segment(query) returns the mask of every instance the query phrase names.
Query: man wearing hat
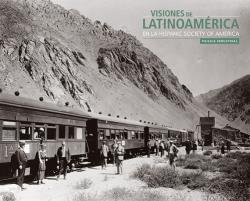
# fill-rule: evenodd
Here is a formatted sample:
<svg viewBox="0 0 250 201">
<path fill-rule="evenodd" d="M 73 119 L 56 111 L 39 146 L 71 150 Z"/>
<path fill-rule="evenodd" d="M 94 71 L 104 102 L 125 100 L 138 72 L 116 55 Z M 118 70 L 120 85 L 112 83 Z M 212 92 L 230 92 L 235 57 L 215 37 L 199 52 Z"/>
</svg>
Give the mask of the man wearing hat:
<svg viewBox="0 0 250 201">
<path fill-rule="evenodd" d="M 120 173 L 122 174 L 122 163 L 124 159 L 125 150 L 120 141 L 116 142 L 118 143 L 118 146 L 116 150 L 116 154 L 117 158 L 116 160 L 117 170 L 117 174 L 121 174 Z"/>
<path fill-rule="evenodd" d="M 24 189 L 23 186 L 24 178 L 25 174 L 25 170 L 28 159 L 26 153 L 24 151 L 25 142 L 24 140 L 20 140 L 19 143 L 19 147 L 16 151 L 16 156 L 18 164 L 18 171 L 17 184 L 21 187 L 22 191 Z"/>
<path fill-rule="evenodd" d="M 62 173 L 64 174 L 64 179 L 66 179 L 67 170 L 67 166 L 70 161 L 70 153 L 69 149 L 66 149 L 66 145 L 64 141 L 62 142 L 62 146 L 58 148 L 57 155 L 57 166 L 59 170 L 57 178 L 57 181 Z"/>
</svg>

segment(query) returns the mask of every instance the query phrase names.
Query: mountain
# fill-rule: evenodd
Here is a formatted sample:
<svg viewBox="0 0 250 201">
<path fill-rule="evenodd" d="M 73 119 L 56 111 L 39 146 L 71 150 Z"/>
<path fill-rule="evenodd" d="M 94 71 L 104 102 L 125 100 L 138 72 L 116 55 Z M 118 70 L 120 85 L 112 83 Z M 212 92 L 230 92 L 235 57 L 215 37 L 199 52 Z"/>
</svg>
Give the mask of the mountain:
<svg viewBox="0 0 250 201">
<path fill-rule="evenodd" d="M 207 93 L 199 95 L 196 99 L 200 102 L 205 104 L 209 108 L 228 119 L 231 123 L 247 132 L 250 132 L 250 74 L 234 81 L 230 84 L 218 89 L 210 91 Z"/>
<path fill-rule="evenodd" d="M 0 10 L 0 87 L 3 93 L 13 93 L 18 90 L 21 96 L 37 99 L 42 96 L 44 101 L 63 105 L 69 101 L 69 107 L 79 107 L 83 110 L 115 116 L 136 120 L 165 124 L 180 128 L 194 128 L 199 121 L 199 117 L 207 114 L 207 108 L 197 103 L 189 89 L 184 85 L 179 83 L 178 79 L 162 61 L 133 36 L 122 31 L 112 29 L 108 24 L 97 21 L 93 22 L 75 10 L 68 10 L 47 0 L 1 0 Z M 225 120 L 217 115 L 219 123 L 224 124 Z"/>
</svg>

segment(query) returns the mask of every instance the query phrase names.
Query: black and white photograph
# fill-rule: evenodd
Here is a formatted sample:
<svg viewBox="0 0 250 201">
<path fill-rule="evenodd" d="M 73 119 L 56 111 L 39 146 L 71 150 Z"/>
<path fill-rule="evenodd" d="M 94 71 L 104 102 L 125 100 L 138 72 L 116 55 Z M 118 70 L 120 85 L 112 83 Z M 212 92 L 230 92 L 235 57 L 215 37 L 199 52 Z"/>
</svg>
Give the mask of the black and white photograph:
<svg viewBox="0 0 250 201">
<path fill-rule="evenodd" d="M 250 5 L 250 1 L 244 0 L 109 0 L 0 0 L 0 201 L 189 201 L 250 201 Z"/>
</svg>

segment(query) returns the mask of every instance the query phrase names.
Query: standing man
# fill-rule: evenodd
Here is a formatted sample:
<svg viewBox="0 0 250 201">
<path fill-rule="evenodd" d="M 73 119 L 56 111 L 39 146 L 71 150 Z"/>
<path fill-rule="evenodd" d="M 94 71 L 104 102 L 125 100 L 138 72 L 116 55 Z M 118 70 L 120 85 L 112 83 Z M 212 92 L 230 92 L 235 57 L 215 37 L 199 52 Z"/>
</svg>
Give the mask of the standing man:
<svg viewBox="0 0 250 201">
<path fill-rule="evenodd" d="M 25 170 L 28 159 L 26 153 L 24 151 L 25 142 L 24 140 L 20 140 L 19 143 L 19 147 L 16 151 L 16 157 L 18 165 L 18 172 L 17 183 L 21 188 L 23 190 L 26 188 L 23 188 L 24 177 L 25 175 Z"/>
<path fill-rule="evenodd" d="M 116 160 L 117 170 L 117 174 L 121 174 L 120 173 L 122 174 L 122 163 L 124 159 L 124 156 L 125 152 L 124 148 L 119 140 L 118 145 L 118 146 L 116 150 L 116 156 L 117 156 Z"/>
<path fill-rule="evenodd" d="M 155 152 L 156 156 L 159 156 L 159 151 L 160 143 L 157 137 L 155 143 L 156 154 Z"/>
<path fill-rule="evenodd" d="M 160 149 L 161 157 L 165 156 L 164 155 L 165 148 L 164 141 L 162 139 L 160 142 Z"/>
<path fill-rule="evenodd" d="M 67 166 L 70 161 L 70 153 L 69 149 L 66 149 L 66 146 L 64 140 L 62 143 L 62 146 L 58 148 L 57 155 L 57 168 L 59 169 L 57 179 L 57 181 L 62 173 L 64 174 L 64 179 L 66 179 L 67 170 Z"/>
<path fill-rule="evenodd" d="M 116 157 L 117 159 L 116 154 L 116 150 L 118 146 L 116 139 L 114 141 L 114 145 L 113 143 L 112 147 L 111 151 L 112 150 L 113 162 L 114 166 L 116 163 Z"/>
<path fill-rule="evenodd" d="M 189 155 L 192 147 L 192 145 L 189 139 L 185 142 L 187 143 L 185 144 L 186 146 L 185 151 L 186 149 L 186 154 Z"/>
<path fill-rule="evenodd" d="M 175 164 L 175 158 L 177 158 L 177 154 L 179 150 L 178 149 L 173 143 L 174 142 L 170 141 L 169 156 L 169 163 L 171 167 L 175 170 L 176 165 Z"/>
<path fill-rule="evenodd" d="M 147 152 L 147 157 L 150 158 L 151 146 L 150 140 L 147 140 L 147 145 L 146 143 L 147 148 L 146 146 Z"/>
<path fill-rule="evenodd" d="M 101 160 L 102 164 L 102 168 L 103 170 L 103 166 L 106 170 L 107 164 L 108 153 L 109 151 L 108 146 L 107 146 L 105 141 L 103 141 L 103 143 L 101 147 L 101 158 L 102 162 Z"/>
<path fill-rule="evenodd" d="M 193 154 L 196 154 L 197 148 L 196 140 L 195 142 L 194 140 L 192 144 Z"/>
</svg>

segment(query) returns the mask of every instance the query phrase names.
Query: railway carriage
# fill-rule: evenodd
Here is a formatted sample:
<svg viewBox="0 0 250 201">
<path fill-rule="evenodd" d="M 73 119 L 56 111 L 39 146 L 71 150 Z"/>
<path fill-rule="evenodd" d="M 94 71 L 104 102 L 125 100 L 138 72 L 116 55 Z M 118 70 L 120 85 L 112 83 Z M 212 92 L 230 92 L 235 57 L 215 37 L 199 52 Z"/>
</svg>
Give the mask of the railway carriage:
<svg viewBox="0 0 250 201">
<path fill-rule="evenodd" d="M 52 104 L 41 102 L 19 97 L 0 94 L 0 179 L 11 177 L 11 169 L 10 165 L 11 157 L 18 147 L 18 140 L 26 140 L 25 151 L 29 159 L 26 175 L 34 172 L 34 168 L 33 161 L 39 148 L 39 144 L 43 141 L 47 144 L 47 156 L 51 159 L 53 159 L 59 146 L 61 146 L 62 141 L 65 141 L 71 152 L 72 159 L 75 160 L 80 157 L 86 157 L 85 136 L 86 126 L 86 122 L 90 117 L 88 114 L 66 106 L 59 106 Z M 47 171 L 53 169 L 53 160 L 49 160 Z"/>
<path fill-rule="evenodd" d="M 188 133 L 187 131 L 182 129 L 168 128 L 168 138 L 172 141 L 177 145 L 180 146 L 184 145 L 184 144 L 188 139 Z"/>
<path fill-rule="evenodd" d="M 86 138 L 89 150 L 89 157 L 92 162 L 95 162 L 99 161 L 100 153 L 100 149 L 104 140 L 111 151 L 114 143 L 114 140 L 121 141 L 121 142 L 125 149 L 126 157 L 136 155 L 140 153 L 145 152 L 145 135 L 144 131 L 145 127 L 144 125 L 138 122 L 122 119 L 107 117 L 100 115 L 92 115 L 92 119 L 87 122 L 87 134 Z"/>
</svg>

